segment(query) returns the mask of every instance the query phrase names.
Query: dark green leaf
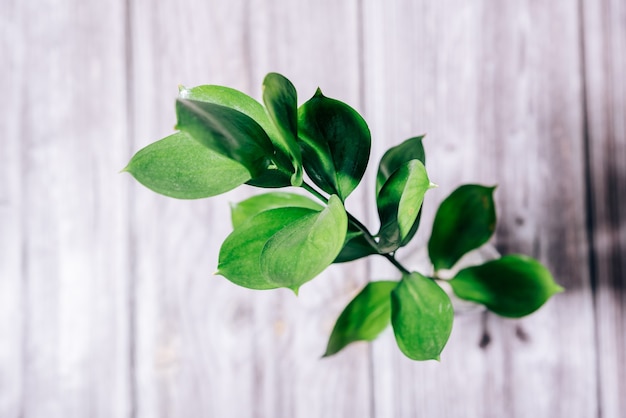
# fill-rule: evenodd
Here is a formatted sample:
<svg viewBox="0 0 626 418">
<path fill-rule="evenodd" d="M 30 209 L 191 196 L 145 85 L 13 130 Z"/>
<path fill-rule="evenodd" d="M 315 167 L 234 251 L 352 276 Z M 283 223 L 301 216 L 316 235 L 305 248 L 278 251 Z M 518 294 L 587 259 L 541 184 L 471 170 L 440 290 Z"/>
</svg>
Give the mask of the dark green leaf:
<svg viewBox="0 0 626 418">
<path fill-rule="evenodd" d="M 493 199 L 493 192 L 496 187 L 486 187 L 478 185 L 463 185 L 457 189 L 442 202 L 436 214 L 430 239 L 428 244 L 429 256 L 436 270 L 451 268 L 463 255 L 487 242 L 495 230 L 496 220 L 495 205 Z"/>
<path fill-rule="evenodd" d="M 269 73 L 265 78 L 263 82 L 263 99 L 270 117 L 280 134 L 277 138 L 275 144 L 279 150 L 283 152 L 289 159 L 294 173 L 291 178 L 291 182 L 292 186 L 300 186 L 302 183 L 302 177 L 303 173 L 301 152 L 296 139 L 298 134 L 297 117 L 297 95 L 296 90 L 292 83 L 282 75 L 275 73 Z"/>
<path fill-rule="evenodd" d="M 302 207 L 321 211 L 323 206 L 304 196 L 292 193 L 284 192 L 272 192 L 254 196 L 236 204 L 231 204 L 231 215 L 233 226 L 235 229 L 242 225 L 245 221 L 261 212 L 272 209 L 283 207 Z"/>
<path fill-rule="evenodd" d="M 261 104 L 249 96 L 237 90 L 225 87 L 213 85 L 204 85 L 189 89 L 181 88 L 180 97 L 184 99 L 189 99 L 221 105 L 238 111 L 248 116 L 258 123 L 268 136 L 271 142 L 277 150 L 274 156 L 276 162 L 282 169 L 275 168 L 266 170 L 247 183 L 251 185 L 262 187 L 282 187 L 291 185 L 289 173 L 293 171 L 291 161 L 284 149 L 284 141 Z"/>
<path fill-rule="evenodd" d="M 214 85 L 203 85 L 188 89 L 186 88 L 181 88 L 179 95 L 181 99 L 187 99 L 211 103 L 231 108 L 240 112 L 251 118 L 261 126 L 271 139 L 279 136 L 275 127 L 271 122 L 262 105 L 251 97 L 240 91 L 226 87 Z"/>
<path fill-rule="evenodd" d="M 260 125 L 247 115 L 231 108 L 212 103 L 181 99 L 177 99 L 178 129 L 187 133 L 194 139 L 210 149 L 227 157 L 237 161 L 247 168 L 254 179 L 265 174 L 272 164 L 273 148 L 271 141 Z"/>
<path fill-rule="evenodd" d="M 378 281 L 369 283 L 346 307 L 340 315 L 331 334 L 324 356 L 329 356 L 338 352 L 350 343 L 357 341 L 372 341 L 390 324 L 391 310 L 390 293 L 397 286 L 398 282 L 390 281 Z"/>
<path fill-rule="evenodd" d="M 362 233 L 358 233 L 346 237 L 346 241 L 340 253 L 332 263 L 339 263 L 348 262 L 374 254 L 378 253 L 375 247 L 373 248 Z"/>
<path fill-rule="evenodd" d="M 404 276 L 401 282 L 391 293 L 392 323 L 397 343 L 402 352 L 408 357 L 414 360 L 439 360 L 440 354 L 448 340 L 452 329 L 453 319 L 453 309 L 449 298 L 443 290 L 432 280 L 417 273 L 413 273 L 409 276 Z"/>
<path fill-rule="evenodd" d="M 296 293 L 301 285 L 315 277 L 331 264 L 338 254 L 343 246 L 347 229 L 347 216 L 342 203 L 336 195 L 332 195 L 329 200 L 328 205 L 324 210 L 298 220 L 285 226 L 268 240 L 263 249 L 260 260 L 261 268 L 265 276 L 282 287 L 293 289 Z"/>
<path fill-rule="evenodd" d="M 262 212 L 251 218 L 232 232 L 222 244 L 219 255 L 218 274 L 222 275 L 235 284 L 252 289 L 271 289 L 281 287 L 280 283 L 274 282 L 261 271 L 260 257 L 267 241 L 279 231 L 288 225 L 292 225 L 303 219 L 308 219 L 315 216 L 320 212 L 311 209 L 294 207 L 272 209 Z"/>
<path fill-rule="evenodd" d="M 338 194 L 343 201 L 356 188 L 364 173 L 368 161 L 371 145 L 370 133 L 366 123 L 359 114 L 345 103 L 325 97 L 319 89 L 311 99 L 301 106 L 298 112 L 298 125 L 300 145 L 302 149 L 305 168 L 312 180 L 323 190 L 331 194 Z"/>
<path fill-rule="evenodd" d="M 385 183 L 392 174 L 404 164 L 411 160 L 420 160 L 425 166 L 425 153 L 422 141 L 425 136 L 418 136 L 407 140 L 402 143 L 387 150 L 381 159 L 378 170 L 376 181 L 376 194 L 378 194 Z"/>
<path fill-rule="evenodd" d="M 417 222 L 424 196 L 427 190 L 433 186 L 428 178 L 424 165 L 418 160 L 410 160 L 399 167 L 387 180 L 377 196 L 377 204 L 381 227 L 379 233 L 379 248 L 381 252 L 390 252 L 395 250 L 405 243 L 405 238 L 414 233 L 414 226 Z"/>
<path fill-rule="evenodd" d="M 124 170 L 128 172 L 143 185 L 156 192 L 171 197 L 185 199 L 193 199 L 209 197 L 224 193 L 244 183 L 251 178 L 247 169 L 235 161 L 225 157 L 203 146 L 183 133 L 177 133 L 149 145 L 137 152 Z"/>
<path fill-rule="evenodd" d="M 561 292 L 563 288 L 556 284 L 550 272 L 541 264 L 532 258 L 520 255 L 508 255 L 499 259 L 493 260 L 482 265 L 470 267 L 462 270 L 449 282 L 457 296 L 464 299 L 483 304 L 490 310 L 500 315 L 508 317 L 520 317 L 532 313 L 545 303 L 555 293 Z"/>
</svg>

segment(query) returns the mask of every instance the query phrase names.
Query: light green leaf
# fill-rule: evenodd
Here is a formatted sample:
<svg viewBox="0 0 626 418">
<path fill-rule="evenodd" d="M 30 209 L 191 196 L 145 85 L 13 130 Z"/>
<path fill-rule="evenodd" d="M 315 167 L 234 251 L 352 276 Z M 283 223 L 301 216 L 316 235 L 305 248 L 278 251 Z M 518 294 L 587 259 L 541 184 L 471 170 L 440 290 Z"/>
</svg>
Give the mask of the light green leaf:
<svg viewBox="0 0 626 418">
<path fill-rule="evenodd" d="M 281 171 L 273 167 L 272 159 L 274 155 L 273 146 L 268 136 L 260 125 L 247 115 L 231 108 L 213 103 L 182 99 L 178 99 L 176 106 L 178 121 L 177 128 L 185 132 L 194 139 L 212 150 L 238 162 L 247 168 L 253 177 L 251 183 L 257 185 L 257 179 L 263 179 L 258 182 L 267 187 L 278 187 L 289 185 L 289 177 L 281 175 Z"/>
<path fill-rule="evenodd" d="M 452 329 L 453 319 L 453 309 L 449 298 L 443 290 L 432 280 L 416 272 L 408 276 L 404 276 L 401 283 L 391 292 L 392 324 L 397 343 L 402 352 L 408 357 L 414 360 L 439 360 L 440 354 L 448 340 Z"/>
<path fill-rule="evenodd" d="M 391 304 L 390 293 L 397 286 L 398 282 L 392 281 L 369 282 L 364 288 L 346 307 L 340 315 L 331 334 L 324 356 L 329 356 L 338 352 L 350 343 L 357 341 L 372 341 L 389 325 L 391 317 Z"/>
<path fill-rule="evenodd" d="M 239 226 L 227 237 L 220 251 L 218 273 L 235 283 L 242 286 L 255 289 L 268 289 L 280 287 L 287 287 L 297 292 L 300 286 L 313 278 L 331 264 L 343 245 L 347 227 L 347 216 L 338 196 L 331 196 L 328 206 L 321 211 L 302 207 L 285 207 L 263 211 L 252 217 Z"/>
<path fill-rule="evenodd" d="M 554 279 L 548 270 L 536 260 L 522 255 L 508 255 L 481 265 L 470 267 L 462 270 L 449 282 L 457 296 L 464 299 L 483 304 L 490 310 L 500 315 L 508 317 L 519 317 L 527 315 L 538 309 L 554 294 L 563 291 L 562 287 L 555 283 Z"/>
<path fill-rule="evenodd" d="M 457 189 L 441 203 L 434 220 L 432 233 L 428 244 L 429 256 L 436 270 L 451 268 L 464 254 L 486 243 L 493 234 L 496 226 L 496 220 L 495 205 L 493 199 L 493 192 L 495 188 L 469 184 L 461 186 Z"/>
<path fill-rule="evenodd" d="M 303 172 L 301 151 L 296 139 L 298 135 L 297 116 L 297 93 L 295 88 L 291 82 L 282 75 L 275 73 L 268 73 L 263 82 L 263 100 L 266 106 L 269 116 L 280 134 L 274 143 L 278 149 L 286 155 L 290 161 L 293 172 L 291 179 L 291 185 L 296 187 L 302 185 L 302 180 Z"/>
<path fill-rule="evenodd" d="M 250 175 L 247 169 L 235 161 L 225 157 L 203 146 L 183 133 L 177 133 L 149 145 L 137 152 L 124 170 L 128 172 L 143 185 L 156 192 L 167 196 L 182 199 L 195 199 L 219 195 L 237 187 L 250 179 Z"/>
<path fill-rule="evenodd" d="M 418 160 L 411 160 L 402 164 L 387 180 L 377 196 L 377 204 L 381 227 L 379 233 L 379 248 L 381 252 L 390 252 L 395 250 L 406 243 L 405 239 L 415 233 L 414 227 L 417 222 L 424 196 L 427 190 L 433 186 L 428 177 L 424 165 Z"/>
<path fill-rule="evenodd" d="M 343 102 L 325 97 L 319 89 L 315 95 L 298 109 L 298 128 L 300 145 L 302 150 L 305 169 L 313 181 L 323 190 L 331 194 L 337 194 L 343 201 L 354 190 L 360 181 L 367 166 L 371 145 L 370 132 L 365 121 L 356 111 Z"/>
<path fill-rule="evenodd" d="M 376 194 L 378 194 L 385 183 L 394 172 L 404 164 L 411 160 L 420 160 L 425 166 L 425 153 L 422 141 L 423 141 L 424 135 L 411 138 L 402 143 L 387 150 L 381 159 L 378 170 L 376 180 Z"/>
<path fill-rule="evenodd" d="M 331 264 L 338 254 L 343 246 L 347 228 L 347 216 L 342 203 L 336 195 L 332 195 L 329 200 L 328 205 L 324 210 L 298 220 L 285 226 L 268 240 L 262 251 L 260 262 L 262 272 L 273 282 L 283 287 L 287 287 L 297 292 L 300 286 L 315 277 Z"/>
<path fill-rule="evenodd" d="M 302 207 L 321 211 L 323 206 L 312 200 L 304 196 L 293 193 L 283 192 L 271 192 L 257 195 L 235 204 L 231 204 L 231 215 L 233 227 L 236 229 L 247 220 L 261 212 L 272 209 L 283 207 Z"/>
<path fill-rule="evenodd" d="M 282 229 L 303 219 L 309 219 L 316 216 L 320 212 L 307 208 L 291 207 L 266 210 L 249 219 L 230 234 L 221 246 L 217 273 L 225 277 L 235 284 L 252 289 L 272 289 L 281 287 L 281 283 L 276 283 L 262 272 L 260 262 L 261 254 L 268 240 Z"/>
</svg>

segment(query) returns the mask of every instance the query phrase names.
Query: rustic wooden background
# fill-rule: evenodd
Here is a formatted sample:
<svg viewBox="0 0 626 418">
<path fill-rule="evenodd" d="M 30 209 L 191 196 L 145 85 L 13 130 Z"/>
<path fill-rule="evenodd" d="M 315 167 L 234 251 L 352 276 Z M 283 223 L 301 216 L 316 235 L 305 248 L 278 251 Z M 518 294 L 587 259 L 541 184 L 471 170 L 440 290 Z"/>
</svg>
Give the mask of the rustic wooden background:
<svg viewBox="0 0 626 418">
<path fill-rule="evenodd" d="M 0 418 L 145 417 L 568 417 L 623 417 L 626 412 L 626 5 L 623 0 L 496 1 L 429 0 L 378 1 L 176 0 L 0 0 Z M 441 362 L 414 363 L 401 356 L 389 331 L 371 345 L 357 344 L 330 359 L 320 359 L 336 315 L 367 280 L 391 278 L 393 272 L 379 260 L 334 267 L 302 289 L 298 299 L 288 291 L 253 292 L 213 276 L 219 244 L 229 232 L 228 203 L 258 191 L 245 188 L 212 200 L 178 201 L 156 196 L 119 171 L 137 149 L 172 132 L 177 85 L 225 84 L 259 97 L 262 77 L 272 70 L 291 78 L 305 101 L 321 85 L 326 95 L 352 103 L 367 119 L 375 139 L 372 158 L 375 162 L 388 146 L 425 131 L 431 178 L 441 187 L 429 193 L 423 225 L 427 225 L 439 200 L 462 182 L 496 183 L 500 222 L 494 245 L 503 252 L 524 251 L 546 263 L 566 290 L 529 318 L 508 321 L 486 313 L 459 317 Z M 373 174 L 370 170 L 362 189 L 349 200 L 349 209 L 376 225 L 372 204 Z M 417 236 L 417 246 L 426 241 L 428 227 Z"/>
</svg>

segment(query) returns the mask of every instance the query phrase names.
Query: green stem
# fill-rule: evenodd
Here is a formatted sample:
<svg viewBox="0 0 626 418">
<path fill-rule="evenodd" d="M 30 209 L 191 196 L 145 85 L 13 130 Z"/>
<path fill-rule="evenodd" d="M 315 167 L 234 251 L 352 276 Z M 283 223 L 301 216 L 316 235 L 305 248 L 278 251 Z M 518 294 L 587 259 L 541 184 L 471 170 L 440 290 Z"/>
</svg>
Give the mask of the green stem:
<svg viewBox="0 0 626 418">
<path fill-rule="evenodd" d="M 411 273 L 403 265 L 399 263 L 391 253 L 378 253 L 378 245 L 372 234 L 369 231 L 366 226 L 350 213 L 346 209 L 346 212 L 349 222 L 361 232 L 368 243 L 376 252 L 388 260 L 404 275 L 408 275 Z M 303 181 L 301 188 L 302 187 L 327 205 L 328 199 L 309 184 Z"/>
<path fill-rule="evenodd" d="M 410 275 L 410 271 L 397 261 L 394 256 L 388 253 L 384 254 L 380 254 L 386 258 L 397 268 L 401 271 L 403 275 Z"/>
<path fill-rule="evenodd" d="M 320 200 L 326 204 L 328 204 L 328 199 L 307 183 L 303 181 L 302 186 L 303 188 L 312 194 Z"/>
</svg>

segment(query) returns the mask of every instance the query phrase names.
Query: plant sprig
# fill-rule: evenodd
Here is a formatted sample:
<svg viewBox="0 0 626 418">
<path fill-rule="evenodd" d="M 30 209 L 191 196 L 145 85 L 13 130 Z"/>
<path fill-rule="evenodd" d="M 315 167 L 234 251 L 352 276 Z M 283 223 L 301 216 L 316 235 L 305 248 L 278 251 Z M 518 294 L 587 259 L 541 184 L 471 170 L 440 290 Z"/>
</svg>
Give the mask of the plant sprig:
<svg viewBox="0 0 626 418">
<path fill-rule="evenodd" d="M 470 184 L 461 186 L 442 202 L 436 214 L 428 246 L 429 257 L 434 269 L 433 278 L 411 271 L 396 261 L 395 254 L 412 240 L 420 223 L 422 203 L 428 190 L 435 186 L 428 177 L 422 137 L 413 137 L 389 149 L 380 160 L 376 177 L 375 198 L 380 224 L 378 232 L 373 234 L 354 216 L 346 211 L 344 202 L 360 183 L 368 164 L 371 145 L 370 131 L 364 119 L 346 103 L 326 97 L 319 88 L 311 98 L 298 108 L 296 89 L 289 80 L 277 73 L 269 73 L 263 81 L 263 105 L 241 92 L 227 87 L 209 85 L 181 89 L 176 105 L 178 132 L 137 151 L 125 169 L 145 186 L 160 194 L 181 199 L 195 199 L 219 195 L 244 184 L 273 189 L 296 187 L 309 193 L 315 200 L 294 192 L 272 191 L 251 197 L 231 206 L 233 230 L 221 246 L 217 273 L 239 286 L 261 290 L 285 287 L 295 292 L 332 264 L 352 261 L 373 255 L 382 256 L 399 270 L 398 280 L 372 281 L 349 303 L 340 315 L 330 336 L 325 356 L 334 354 L 354 341 L 372 341 L 391 323 L 400 351 L 413 360 L 438 359 L 450 335 L 453 319 L 453 306 L 448 295 L 438 285 L 440 271 L 453 268 L 462 256 L 486 243 L 495 232 L 496 214 L 493 193 L 495 188 Z M 546 268 L 534 259 L 520 255 L 507 256 L 461 270 L 448 281 L 457 297 L 482 304 L 495 313 L 509 317 L 519 317 L 535 311 L 555 293 L 562 291 Z"/>
</svg>

